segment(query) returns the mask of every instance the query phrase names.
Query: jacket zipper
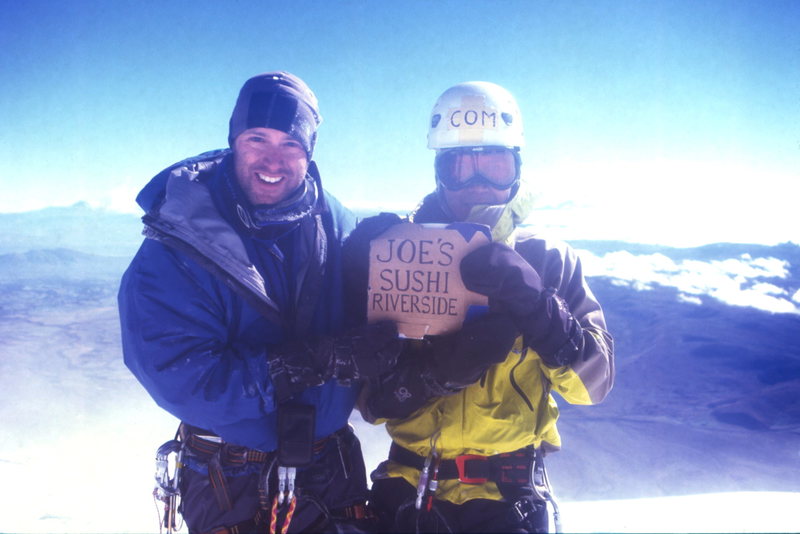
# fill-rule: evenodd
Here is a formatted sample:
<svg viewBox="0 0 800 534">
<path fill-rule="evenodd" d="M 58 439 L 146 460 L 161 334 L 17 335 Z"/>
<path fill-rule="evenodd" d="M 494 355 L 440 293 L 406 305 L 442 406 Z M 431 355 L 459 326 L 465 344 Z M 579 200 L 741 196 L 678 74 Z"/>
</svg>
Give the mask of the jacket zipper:
<svg viewBox="0 0 800 534">
<path fill-rule="evenodd" d="M 514 376 L 515 371 L 523 362 L 525 358 L 525 350 L 523 350 L 520 355 L 519 361 L 516 363 L 509 373 L 510 381 L 512 386 L 516 392 L 523 400 L 532 413 L 535 410 L 529 398 L 522 389 L 517 382 Z"/>
</svg>

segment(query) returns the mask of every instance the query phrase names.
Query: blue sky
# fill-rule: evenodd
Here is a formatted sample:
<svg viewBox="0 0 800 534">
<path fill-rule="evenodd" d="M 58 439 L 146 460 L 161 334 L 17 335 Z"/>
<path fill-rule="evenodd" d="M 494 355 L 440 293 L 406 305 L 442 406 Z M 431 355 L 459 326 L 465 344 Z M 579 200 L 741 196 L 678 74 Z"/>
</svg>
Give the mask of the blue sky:
<svg viewBox="0 0 800 534">
<path fill-rule="evenodd" d="M 241 83 L 252 74 L 281 68 L 302 76 L 317 93 L 324 119 L 316 155 L 326 187 L 351 207 L 378 206 L 409 210 L 432 186 L 432 152 L 425 147 L 428 114 L 438 95 L 450 85 L 467 80 L 489 80 L 505 86 L 516 95 L 522 109 L 528 143 L 523 152 L 524 175 L 541 197 L 533 222 L 565 238 L 615 239 L 683 245 L 717 241 L 764 242 L 799 241 L 796 219 L 800 151 L 800 3 L 792 1 L 417 1 L 167 2 L 110 0 L 56 2 L 0 0 L 4 16 L 0 20 L 0 159 L 0 213 L 85 202 L 135 212 L 131 199 L 153 174 L 176 160 L 226 144 L 228 118 Z"/>
</svg>

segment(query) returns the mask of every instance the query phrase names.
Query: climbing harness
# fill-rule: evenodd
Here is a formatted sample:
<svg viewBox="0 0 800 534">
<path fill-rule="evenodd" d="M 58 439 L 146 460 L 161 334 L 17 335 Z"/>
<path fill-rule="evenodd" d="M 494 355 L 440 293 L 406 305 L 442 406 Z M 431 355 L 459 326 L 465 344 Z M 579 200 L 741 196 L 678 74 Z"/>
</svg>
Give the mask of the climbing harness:
<svg viewBox="0 0 800 534">
<path fill-rule="evenodd" d="M 536 511 L 536 507 L 529 498 L 515 496 L 512 488 L 530 484 L 533 490 L 533 499 L 551 507 L 555 533 L 562 533 L 562 526 L 558 502 L 552 490 L 544 464 L 542 451 L 529 447 L 510 452 L 489 456 L 470 454 L 459 455 L 454 459 L 442 459 L 436 448 L 438 434 L 431 438 L 431 451 L 427 457 L 422 457 L 392 442 L 389 454 L 389 460 L 420 470 L 420 476 L 416 495 L 415 508 L 419 510 L 431 511 L 434 493 L 438 486 L 439 480 L 450 480 L 455 479 L 464 484 L 483 484 L 490 481 L 496 483 L 502 495 L 512 504 L 513 512 L 520 521 L 525 521 Z"/>
<path fill-rule="evenodd" d="M 313 493 L 315 486 L 298 487 L 298 482 L 305 480 L 299 472 L 308 467 L 327 450 L 327 460 L 342 464 L 338 469 L 345 478 L 350 478 L 353 467 L 350 462 L 348 445 L 352 429 L 348 427 L 314 441 L 314 415 L 308 408 L 304 408 L 290 409 L 281 418 L 278 451 L 265 452 L 231 444 L 210 432 L 182 423 L 175 438 L 160 446 L 156 455 L 156 486 L 153 493 L 159 516 L 160 533 L 173 534 L 183 526 L 183 521 L 178 515 L 185 516 L 191 526 L 192 515 L 187 516 L 187 503 L 190 511 L 207 506 L 218 507 L 221 512 L 228 512 L 241 505 L 243 499 L 239 493 L 244 477 L 257 477 L 257 494 L 246 497 L 255 500 L 256 515 L 237 524 L 209 528 L 204 524 L 199 531 L 209 534 L 235 534 L 257 530 L 266 534 L 286 534 L 293 523 L 308 523 L 308 514 L 318 514 L 316 521 L 355 520 L 371 520 L 376 518 L 362 502 L 331 509 Z M 207 502 L 182 503 L 180 488 L 199 478 L 207 477 L 204 483 L 210 489 L 203 497 Z"/>
<path fill-rule="evenodd" d="M 437 462 L 438 466 L 437 479 L 442 480 L 456 479 L 465 484 L 482 484 L 490 481 L 498 483 L 519 484 L 527 484 L 530 480 L 531 471 L 534 467 L 533 448 L 524 448 L 517 451 L 490 456 L 484 456 L 472 454 L 459 455 L 454 459 L 444 459 L 437 456 Z M 430 468 L 433 453 L 426 459 L 392 442 L 389 454 L 389 460 L 424 472 L 426 462 Z"/>
<path fill-rule="evenodd" d="M 158 448 L 156 455 L 156 471 L 155 475 L 156 485 L 153 491 L 154 502 L 158 511 L 158 501 L 163 502 L 163 514 L 159 509 L 159 529 L 162 534 L 165 529 L 167 534 L 171 534 L 182 527 L 177 524 L 176 518 L 180 493 L 179 487 L 181 472 L 183 465 L 183 458 L 184 448 L 182 443 L 175 439 L 166 442 Z"/>
</svg>

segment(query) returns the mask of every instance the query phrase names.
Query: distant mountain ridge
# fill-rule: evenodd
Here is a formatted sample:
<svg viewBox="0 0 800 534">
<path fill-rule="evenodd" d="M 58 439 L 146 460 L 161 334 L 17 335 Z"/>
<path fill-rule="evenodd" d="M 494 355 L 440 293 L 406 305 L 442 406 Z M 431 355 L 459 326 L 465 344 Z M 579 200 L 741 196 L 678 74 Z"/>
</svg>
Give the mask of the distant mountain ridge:
<svg viewBox="0 0 800 534">
<path fill-rule="evenodd" d="M 787 260 L 794 264 L 800 264 L 800 245 L 789 242 L 773 245 L 729 243 L 716 243 L 693 247 L 673 247 L 661 245 L 634 243 L 612 240 L 595 241 L 583 240 L 570 240 L 569 243 L 575 248 L 588 250 L 595 254 L 600 255 L 610 252 L 625 250 L 634 254 L 648 254 L 665 253 L 674 260 L 693 259 L 704 261 L 718 260 L 747 254 L 753 257 L 763 257 L 776 256 Z"/>
<path fill-rule="evenodd" d="M 81 202 L 71 206 L 63 207 L 50 207 L 34 211 L 14 213 L 0 213 L 0 253 L 16 253 L 39 249 L 69 249 L 86 253 L 110 256 L 132 256 L 141 242 L 142 219 L 137 215 L 120 213 L 91 207 L 87 203 Z"/>
<path fill-rule="evenodd" d="M 116 212 L 92 207 L 87 202 L 80 202 L 70 206 L 45 208 L 33 211 L 13 213 L 0 213 L 0 253 L 24 252 L 36 249 L 70 249 L 82 252 L 110 256 L 133 256 L 142 240 L 142 224 L 140 215 Z M 718 243 L 692 248 L 678 248 L 658 245 L 608 240 L 568 240 L 572 246 L 599 254 L 623 250 L 636 254 L 666 253 L 673 259 L 695 259 L 707 261 L 749 254 L 753 257 L 777 256 L 788 260 L 794 266 L 800 267 L 800 244 L 786 243 L 772 246 L 755 244 Z M 353 211 L 360 220 L 383 211 L 390 211 L 403 216 L 403 212 L 377 208 L 370 210 L 361 208 Z"/>
<path fill-rule="evenodd" d="M 81 252 L 76 250 L 61 248 L 50 249 L 45 248 L 28 250 L 24 252 L 15 252 L 0 254 L 0 277 L 6 280 L 15 280 L 45 278 L 60 278 L 81 279 L 85 278 L 104 279 L 118 278 L 129 262 L 129 256 L 110 256 Z"/>
</svg>

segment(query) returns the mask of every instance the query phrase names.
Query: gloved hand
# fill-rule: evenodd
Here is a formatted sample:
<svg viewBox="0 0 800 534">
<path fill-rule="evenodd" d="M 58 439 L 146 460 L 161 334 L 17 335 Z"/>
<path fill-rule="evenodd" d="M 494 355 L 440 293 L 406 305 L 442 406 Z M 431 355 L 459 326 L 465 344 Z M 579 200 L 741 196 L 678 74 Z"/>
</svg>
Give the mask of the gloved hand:
<svg viewBox="0 0 800 534">
<path fill-rule="evenodd" d="M 479 248 L 465 256 L 460 264 L 462 279 L 467 289 L 488 296 L 490 309 L 510 313 L 525 338 L 526 345 L 534 349 L 548 366 L 557 367 L 573 363 L 584 347 L 582 327 L 570 312 L 565 302 L 551 289 L 545 289 L 539 275 L 533 267 L 513 249 L 500 243 L 492 243 Z"/>
<path fill-rule="evenodd" d="M 336 378 L 341 384 L 348 384 L 353 380 L 376 377 L 392 368 L 395 364 L 402 348 L 402 341 L 398 338 L 396 324 L 390 321 L 382 321 L 357 327 L 342 336 L 324 338 L 317 343 L 295 340 L 283 344 L 271 350 L 269 365 L 271 377 L 279 400 L 283 400 L 309 387 L 319 385 L 332 378 Z"/>
<path fill-rule="evenodd" d="M 375 323 L 362 325 L 349 331 L 346 335 L 323 340 L 317 353 L 322 363 L 323 375 L 333 377 L 343 383 L 364 378 L 371 378 L 376 377 L 392 368 L 396 363 L 402 348 L 402 340 L 399 339 L 396 324 L 391 321 L 380 321 Z"/>
<path fill-rule="evenodd" d="M 459 331 L 449 335 L 427 338 L 420 343 L 407 342 L 398 364 L 390 372 L 380 377 L 379 381 L 371 381 L 366 397 L 361 404 L 362 411 L 369 420 L 380 418 L 406 418 L 432 398 L 451 395 L 478 381 L 488 368 L 505 360 L 511 349 L 518 334 L 514 324 L 508 315 L 488 313 L 468 323 Z"/>
<path fill-rule="evenodd" d="M 464 324 L 461 330 L 448 335 L 433 337 L 430 341 L 430 375 L 443 387 L 451 389 L 461 389 L 477 381 L 490 366 L 505 360 L 514 344 L 519 332 L 511 316 L 504 313 L 487 313 Z"/>
<path fill-rule="evenodd" d="M 509 312 L 516 317 L 529 316 L 536 308 L 544 289 L 540 276 L 532 266 L 513 249 L 501 243 L 490 243 L 471 252 L 462 259 L 460 266 L 462 279 L 467 289 L 488 296 L 490 308 Z"/>
<path fill-rule="evenodd" d="M 352 321 L 359 323 L 366 320 L 369 271 L 369 259 L 370 241 L 381 235 L 392 226 L 404 222 L 397 214 L 383 212 L 378 215 L 367 218 L 360 222 L 344 242 L 342 250 L 346 316 Z"/>
</svg>

